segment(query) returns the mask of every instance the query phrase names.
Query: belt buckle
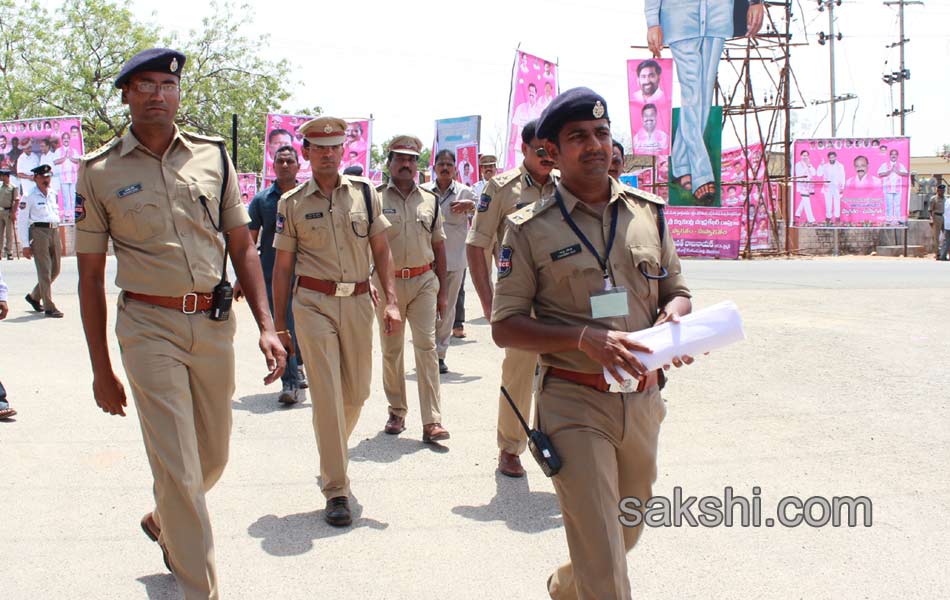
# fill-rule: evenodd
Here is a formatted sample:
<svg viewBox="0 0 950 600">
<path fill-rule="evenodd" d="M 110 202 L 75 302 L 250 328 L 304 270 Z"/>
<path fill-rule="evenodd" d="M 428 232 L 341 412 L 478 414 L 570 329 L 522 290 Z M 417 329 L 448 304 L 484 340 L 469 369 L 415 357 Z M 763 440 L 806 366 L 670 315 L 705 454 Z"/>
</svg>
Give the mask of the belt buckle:
<svg viewBox="0 0 950 600">
<path fill-rule="evenodd" d="M 334 296 L 339 297 L 346 297 L 351 296 L 355 293 L 356 283 L 350 282 L 345 283 L 337 282 L 335 291 Z"/>
<path fill-rule="evenodd" d="M 619 383 L 615 382 L 609 384 L 609 393 L 634 393 L 638 391 L 639 383 L 639 379 L 626 379 Z"/>
<path fill-rule="evenodd" d="M 185 314 L 194 314 L 197 312 L 198 300 L 198 294 L 194 292 L 184 294 L 182 301 L 182 312 Z M 193 306 L 190 310 L 187 308 L 188 302 L 189 297 L 193 298 Z"/>
<path fill-rule="evenodd" d="M 409 268 L 403 268 L 400 272 L 400 278 L 403 279 L 407 279 L 411 278 L 411 269 Z"/>
</svg>

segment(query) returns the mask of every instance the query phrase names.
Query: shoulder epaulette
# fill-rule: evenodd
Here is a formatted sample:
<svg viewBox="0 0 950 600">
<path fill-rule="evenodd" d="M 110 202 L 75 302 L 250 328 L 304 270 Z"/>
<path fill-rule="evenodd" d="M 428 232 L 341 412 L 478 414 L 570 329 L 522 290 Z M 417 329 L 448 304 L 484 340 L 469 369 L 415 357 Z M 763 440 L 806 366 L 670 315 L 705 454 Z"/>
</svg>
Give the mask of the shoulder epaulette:
<svg viewBox="0 0 950 600">
<path fill-rule="evenodd" d="M 521 176 L 522 172 L 520 168 L 516 168 L 497 175 L 490 180 L 495 183 L 495 186 L 499 189 L 507 185 L 516 180 Z"/>
<path fill-rule="evenodd" d="M 624 185 L 623 188 L 624 193 L 628 196 L 647 201 L 662 206 L 666 206 L 666 201 L 661 197 L 655 194 L 642 190 Z"/>
<path fill-rule="evenodd" d="M 387 186 L 386 182 L 375 187 L 376 191 L 382 193 L 385 189 Z"/>
<path fill-rule="evenodd" d="M 548 210 L 551 205 L 552 207 L 555 203 L 552 197 L 546 197 L 528 205 L 508 215 L 507 219 L 511 225 L 518 229 L 530 220 L 540 214 Z"/>
<path fill-rule="evenodd" d="M 308 182 L 302 182 L 293 188 L 289 190 L 281 195 L 280 199 L 288 198 L 293 195 L 304 187 Z"/>
<path fill-rule="evenodd" d="M 109 151 L 116 147 L 120 142 L 122 138 L 115 137 L 104 145 L 84 155 L 80 159 L 84 162 L 90 162 L 101 157 Z"/>
<path fill-rule="evenodd" d="M 188 131 L 180 130 L 180 134 L 186 137 L 197 141 L 213 143 L 217 144 L 221 144 L 225 143 L 224 138 L 217 136 L 209 136 L 196 133 Z"/>
<path fill-rule="evenodd" d="M 349 175 L 341 175 L 341 177 L 344 177 L 352 183 L 365 184 L 373 187 L 373 182 L 368 178 L 363 176 Z"/>
<path fill-rule="evenodd" d="M 433 190 L 427 189 L 421 186 L 417 186 L 421 191 L 426 193 L 438 200 L 438 196 Z"/>
</svg>

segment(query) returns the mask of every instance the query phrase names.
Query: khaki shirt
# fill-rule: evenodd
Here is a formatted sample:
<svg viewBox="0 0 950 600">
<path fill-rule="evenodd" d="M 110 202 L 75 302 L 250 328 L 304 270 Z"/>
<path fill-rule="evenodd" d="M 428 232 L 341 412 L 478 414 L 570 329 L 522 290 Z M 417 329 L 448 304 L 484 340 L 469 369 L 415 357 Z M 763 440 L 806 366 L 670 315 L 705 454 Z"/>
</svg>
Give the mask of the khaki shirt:
<svg viewBox="0 0 950 600">
<path fill-rule="evenodd" d="M 140 143 L 131 131 L 82 159 L 79 169 L 76 202 L 77 253 L 106 253 L 111 236 L 117 260 L 116 284 L 122 289 L 138 293 L 165 296 L 181 296 L 191 292 L 210 293 L 219 282 L 224 255 L 224 240 L 216 225 L 224 232 L 246 225 L 250 219 L 241 200 L 235 171 L 229 160 L 224 164 L 219 148 L 223 140 L 181 131 L 176 128 L 173 140 L 163 156 L 157 156 Z M 224 168 L 229 170 L 223 212 L 219 214 Z"/>
<path fill-rule="evenodd" d="M 446 238 L 445 246 L 447 271 L 463 271 L 466 267 L 465 243 L 469 225 L 469 212 L 454 213 L 450 204 L 457 201 L 466 200 L 476 201 L 476 197 L 472 189 L 455 180 L 443 194 L 438 188 L 436 182 L 432 181 L 421 185 L 423 189 L 430 191 L 438 197 L 440 214 L 443 218 L 444 231 Z"/>
<path fill-rule="evenodd" d="M 560 184 L 558 188 L 569 214 L 603 259 L 609 234 L 613 205 L 619 203 L 616 236 L 608 261 L 612 286 L 626 288 L 628 316 L 594 319 L 591 312 L 590 296 L 604 289 L 603 273 L 597 260 L 564 220 L 554 198 L 548 196 L 538 204 L 524 208 L 508 218 L 510 225 L 502 244 L 491 321 L 498 322 L 514 315 L 530 316 L 533 309 L 536 319 L 545 323 L 629 331 L 638 331 L 652 326 L 660 308 L 676 296 L 690 297 L 672 239 L 667 230 L 661 244 L 657 222 L 657 209 L 664 203 L 659 197 L 627 187 L 611 178 L 611 197 L 603 215 L 585 205 Z M 540 355 L 541 364 L 587 373 L 602 373 L 602 367 L 579 350 Z M 670 276 L 660 281 L 646 279 L 639 267 L 651 275 L 659 275 L 663 266 Z"/>
<path fill-rule="evenodd" d="M 391 180 L 387 185 L 380 187 L 383 213 L 392 225 L 387 232 L 395 269 L 413 268 L 432 263 L 435 258 L 431 243 L 446 240 L 443 226 L 442 211 L 437 209 L 437 199 L 435 195 L 416 186 L 405 199 Z"/>
<path fill-rule="evenodd" d="M 5 210 L 10 210 L 15 207 L 17 198 L 17 188 L 11 184 L 0 184 L 0 209 Z"/>
<path fill-rule="evenodd" d="M 933 216 L 941 216 L 945 211 L 946 197 L 942 198 L 936 195 L 931 197 L 930 205 Z"/>
<path fill-rule="evenodd" d="M 544 197 L 553 195 L 557 179 L 556 171 L 552 171 L 545 183 L 539 184 L 533 180 L 523 163 L 521 166 L 492 178 L 485 187 L 479 199 L 475 216 L 466 241 L 467 244 L 483 248 L 492 248 L 504 238 L 506 224 L 506 217 L 517 210 L 534 203 Z"/>
<path fill-rule="evenodd" d="M 391 223 L 383 216 L 379 196 L 368 179 L 341 175 L 329 198 L 324 195 L 316 181 L 311 179 L 282 195 L 278 203 L 274 248 L 296 254 L 296 274 L 335 282 L 354 283 L 366 281 L 370 276 L 371 254 L 369 238 L 389 229 Z M 370 227 L 364 192 L 365 188 L 369 189 L 373 222 Z"/>
</svg>

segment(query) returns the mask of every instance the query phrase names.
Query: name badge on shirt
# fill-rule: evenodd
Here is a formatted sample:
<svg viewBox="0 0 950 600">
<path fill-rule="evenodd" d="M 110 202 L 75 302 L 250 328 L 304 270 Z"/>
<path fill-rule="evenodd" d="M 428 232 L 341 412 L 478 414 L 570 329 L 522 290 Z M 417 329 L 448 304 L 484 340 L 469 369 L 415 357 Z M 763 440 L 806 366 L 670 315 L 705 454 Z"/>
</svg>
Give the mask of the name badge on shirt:
<svg viewBox="0 0 950 600">
<path fill-rule="evenodd" d="M 309 213 L 305 215 L 305 220 L 307 220 L 323 218 L 324 215 L 323 212 L 316 212 L 312 213 Z"/>
<path fill-rule="evenodd" d="M 141 183 L 137 183 L 132 185 L 128 186 L 117 191 L 117 195 L 119 198 L 123 198 L 141 191 L 143 187 Z"/>
<path fill-rule="evenodd" d="M 384 215 L 396 214 L 397 213 L 396 209 L 392 208 L 384 208 L 382 212 L 383 212 Z"/>
<path fill-rule="evenodd" d="M 612 287 L 609 282 L 609 279 L 605 279 L 605 290 L 591 295 L 590 301 L 592 317 L 595 319 L 628 316 L 627 291 L 624 287 Z"/>
</svg>

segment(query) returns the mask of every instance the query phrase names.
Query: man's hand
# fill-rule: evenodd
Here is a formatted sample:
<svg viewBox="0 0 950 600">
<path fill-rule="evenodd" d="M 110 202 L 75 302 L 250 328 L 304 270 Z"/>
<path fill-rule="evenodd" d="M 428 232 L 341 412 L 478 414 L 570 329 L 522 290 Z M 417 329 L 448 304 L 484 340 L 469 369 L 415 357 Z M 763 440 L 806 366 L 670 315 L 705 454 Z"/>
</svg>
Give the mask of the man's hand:
<svg viewBox="0 0 950 600">
<path fill-rule="evenodd" d="M 114 373 L 110 372 L 100 376 L 94 376 L 93 386 L 94 396 L 97 404 L 103 412 L 114 415 L 126 416 L 124 410 L 127 405 L 126 395 L 122 384 Z"/>
<path fill-rule="evenodd" d="M 377 288 L 370 282 L 369 287 L 370 285 L 370 295 L 371 299 L 374 309 L 378 306 L 379 302 L 379 294 Z"/>
<path fill-rule="evenodd" d="M 384 335 L 391 335 L 399 331 L 402 325 L 402 320 L 398 306 L 394 303 L 388 303 L 385 308 L 383 316 L 384 326 Z"/>
<path fill-rule="evenodd" d="M 466 213 L 471 212 L 475 210 L 476 204 L 473 200 L 458 200 L 451 203 L 450 207 L 452 212 L 456 214 L 462 213 Z"/>
<path fill-rule="evenodd" d="M 649 49 L 653 55 L 654 58 L 660 58 L 663 45 L 663 32 L 661 26 L 657 25 L 649 28 L 648 30 L 647 41 Z"/>
<path fill-rule="evenodd" d="M 8 305 L 6 301 L 0 301 L 0 320 L 2 320 L 6 318 L 8 314 Z"/>
<path fill-rule="evenodd" d="M 754 37 L 760 30 L 764 20 L 765 12 L 765 5 L 761 3 L 754 5 L 749 5 L 747 13 L 747 37 Z"/>
<path fill-rule="evenodd" d="M 24 258 L 29 259 L 33 258 L 32 257 L 32 252 L 31 248 L 24 246 L 22 249 Z"/>
<path fill-rule="evenodd" d="M 627 379 L 621 375 L 619 369 L 625 371 L 630 377 L 639 378 L 647 374 L 647 370 L 640 360 L 633 355 L 632 351 L 652 353 L 650 349 L 640 343 L 628 339 L 626 332 L 602 329 L 586 328 L 580 337 L 578 346 L 588 357 L 607 369 L 617 382 Z"/>
<path fill-rule="evenodd" d="M 283 373 L 286 367 L 288 352 L 282 344 L 281 340 L 274 332 L 265 330 L 261 334 L 259 344 L 261 350 L 265 357 L 267 368 L 269 372 L 264 379 L 265 386 L 277 380 Z M 292 340 L 290 343 L 290 352 L 292 355 Z M 289 334 L 285 334 L 288 339 Z"/>
<path fill-rule="evenodd" d="M 483 311 L 484 317 L 486 321 L 491 322 L 492 306 L 492 300 L 490 297 L 487 302 L 483 301 L 481 303 Z"/>
<path fill-rule="evenodd" d="M 655 326 L 667 322 L 676 323 L 680 323 L 680 315 L 673 312 L 668 312 L 665 308 L 659 315 L 655 323 Z M 684 355 L 680 356 L 674 356 L 672 359 L 672 365 L 678 368 L 684 365 L 689 365 L 694 362 L 694 358 L 689 355 Z M 670 366 L 668 363 L 662 366 L 664 370 L 669 370 Z"/>
<path fill-rule="evenodd" d="M 236 281 L 233 287 L 233 299 L 236 301 L 240 301 L 244 298 L 244 294 L 243 289 L 240 283 Z"/>
<path fill-rule="evenodd" d="M 437 294 L 437 303 L 436 305 L 438 318 L 441 319 L 446 315 L 448 303 L 447 300 L 447 290 L 441 288 Z"/>
</svg>

